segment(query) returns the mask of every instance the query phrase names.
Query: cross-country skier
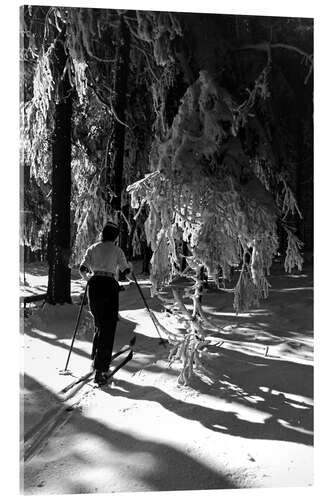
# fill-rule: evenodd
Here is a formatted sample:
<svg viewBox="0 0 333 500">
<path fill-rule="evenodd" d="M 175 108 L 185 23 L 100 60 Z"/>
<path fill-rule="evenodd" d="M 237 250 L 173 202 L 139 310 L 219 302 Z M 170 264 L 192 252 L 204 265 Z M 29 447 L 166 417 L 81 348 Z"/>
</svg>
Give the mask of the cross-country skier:
<svg viewBox="0 0 333 500">
<path fill-rule="evenodd" d="M 131 268 L 121 248 L 114 243 L 119 234 L 119 229 L 115 224 L 108 222 L 104 227 L 101 234 L 101 240 L 88 248 L 80 267 L 81 276 L 88 281 L 88 298 L 90 310 L 94 317 L 95 327 L 95 333 L 93 341 L 92 358 L 94 360 L 95 378 L 95 382 L 99 385 L 104 385 L 107 381 L 107 374 L 110 365 L 119 310 L 119 285 L 116 277 L 118 269 L 129 279 Z"/>
</svg>

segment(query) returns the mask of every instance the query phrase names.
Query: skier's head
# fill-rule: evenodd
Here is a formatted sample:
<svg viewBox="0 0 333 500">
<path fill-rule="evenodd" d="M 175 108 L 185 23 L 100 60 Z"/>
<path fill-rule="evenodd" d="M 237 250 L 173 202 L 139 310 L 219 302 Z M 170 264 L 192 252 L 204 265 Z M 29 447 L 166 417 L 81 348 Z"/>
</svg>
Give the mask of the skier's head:
<svg viewBox="0 0 333 500">
<path fill-rule="evenodd" d="M 118 236 L 119 234 L 119 229 L 117 225 L 111 222 L 107 222 L 103 228 L 101 238 L 103 243 L 104 242 L 109 241 L 114 242 Z"/>
</svg>

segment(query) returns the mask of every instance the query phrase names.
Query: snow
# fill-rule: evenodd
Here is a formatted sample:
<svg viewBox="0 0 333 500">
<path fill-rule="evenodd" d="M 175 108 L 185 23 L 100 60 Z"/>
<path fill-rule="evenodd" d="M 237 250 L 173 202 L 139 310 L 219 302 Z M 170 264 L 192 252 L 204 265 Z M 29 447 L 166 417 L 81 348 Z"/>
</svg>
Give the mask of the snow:
<svg viewBox="0 0 333 500">
<path fill-rule="evenodd" d="M 28 307 L 21 347 L 24 352 L 24 429 L 27 449 L 38 433 L 39 422 L 47 411 L 52 416 L 62 408 L 72 405 L 71 411 L 64 411 L 24 464 L 24 494 L 110 493 L 115 492 L 143 492 L 299 486 L 310 486 L 313 482 L 313 347 L 312 272 L 308 268 L 301 273 L 287 276 L 276 271 L 270 280 L 272 285 L 269 298 L 258 308 L 236 317 L 232 308 L 232 296 L 210 289 L 203 299 L 204 309 L 210 320 L 221 326 L 234 325 L 224 329 L 223 337 L 214 331 L 211 336 L 222 342 L 215 342 L 203 352 L 205 371 L 193 379 L 192 387 L 177 387 L 180 363 L 169 364 L 167 359 L 169 350 L 159 343 L 159 336 L 136 288 L 125 285 L 126 290 L 120 294 L 120 320 L 118 324 L 115 349 L 127 344 L 135 330 L 137 337 L 134 358 L 115 375 L 114 382 L 102 390 L 88 382 L 73 398 L 65 401 L 58 392 L 75 378 L 59 374 L 65 365 L 80 305 L 80 295 L 84 290 L 84 284 L 73 272 L 72 287 L 73 304 L 52 306 L 40 303 Z M 78 377 L 89 370 L 92 333 L 88 309 L 84 306 L 82 319 L 87 328 L 79 329 L 69 364 L 72 373 Z M 174 319 L 164 312 L 158 299 L 150 297 L 149 283 L 145 276 L 139 282 L 151 309 L 162 323 L 172 330 L 179 328 Z M 47 284 L 47 272 L 43 266 L 33 266 L 25 271 L 30 293 L 41 293 Z"/>
</svg>

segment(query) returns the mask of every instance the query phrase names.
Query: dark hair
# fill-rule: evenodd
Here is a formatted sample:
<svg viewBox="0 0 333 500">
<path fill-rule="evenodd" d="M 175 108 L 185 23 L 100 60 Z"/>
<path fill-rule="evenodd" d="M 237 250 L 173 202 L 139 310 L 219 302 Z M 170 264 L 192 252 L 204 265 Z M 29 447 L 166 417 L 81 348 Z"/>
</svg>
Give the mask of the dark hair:
<svg viewBox="0 0 333 500">
<path fill-rule="evenodd" d="M 119 229 L 117 225 L 111 222 L 107 222 L 102 231 L 102 237 L 101 235 L 102 242 L 110 241 L 114 242 L 118 236 L 119 234 Z"/>
</svg>

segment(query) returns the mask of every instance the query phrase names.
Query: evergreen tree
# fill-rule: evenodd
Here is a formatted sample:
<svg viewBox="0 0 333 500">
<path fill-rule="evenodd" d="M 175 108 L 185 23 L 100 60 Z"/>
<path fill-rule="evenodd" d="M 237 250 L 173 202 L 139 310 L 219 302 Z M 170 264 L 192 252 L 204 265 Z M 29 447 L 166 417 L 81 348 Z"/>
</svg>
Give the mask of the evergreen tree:
<svg viewBox="0 0 333 500">
<path fill-rule="evenodd" d="M 193 364 L 200 366 L 199 353 L 206 343 L 207 332 L 212 328 L 201 307 L 202 281 L 202 268 L 206 267 L 220 289 L 224 289 L 234 267 L 240 265 L 239 277 L 231 290 L 234 294 L 234 306 L 237 313 L 249 308 L 268 296 L 269 286 L 268 278 L 274 257 L 280 248 L 280 236 L 284 234 L 285 270 L 290 272 L 295 268 L 302 269 L 301 241 L 297 234 L 297 216 L 302 217 L 292 188 L 297 187 L 298 160 L 297 149 L 302 133 L 295 122 L 293 101 L 299 93 L 309 96 L 312 85 L 312 20 L 275 19 L 223 16 L 180 14 L 177 18 L 183 27 L 184 39 L 192 50 L 192 60 L 185 63 L 184 57 L 178 53 L 178 60 L 189 84 L 170 127 L 163 115 L 157 114 L 157 132 L 153 143 L 149 174 L 129 187 L 133 207 L 149 206 L 149 214 L 145 224 L 148 241 L 153 251 L 151 277 L 155 295 L 176 276 L 184 275 L 193 280 L 193 285 L 183 291 L 193 302 L 193 312 L 189 312 L 178 292 L 174 289 L 174 303 L 168 306 L 186 322 L 186 335 L 167 334 L 173 345 L 172 358 L 184 360 L 179 382 L 188 383 L 193 371 Z M 181 273 L 184 242 L 189 250 L 186 270 Z M 301 118 L 311 123 L 311 106 Z M 295 70 L 295 56 L 299 66 L 304 63 L 306 71 Z M 161 110 L 165 109 L 166 97 L 161 91 Z"/>
</svg>

